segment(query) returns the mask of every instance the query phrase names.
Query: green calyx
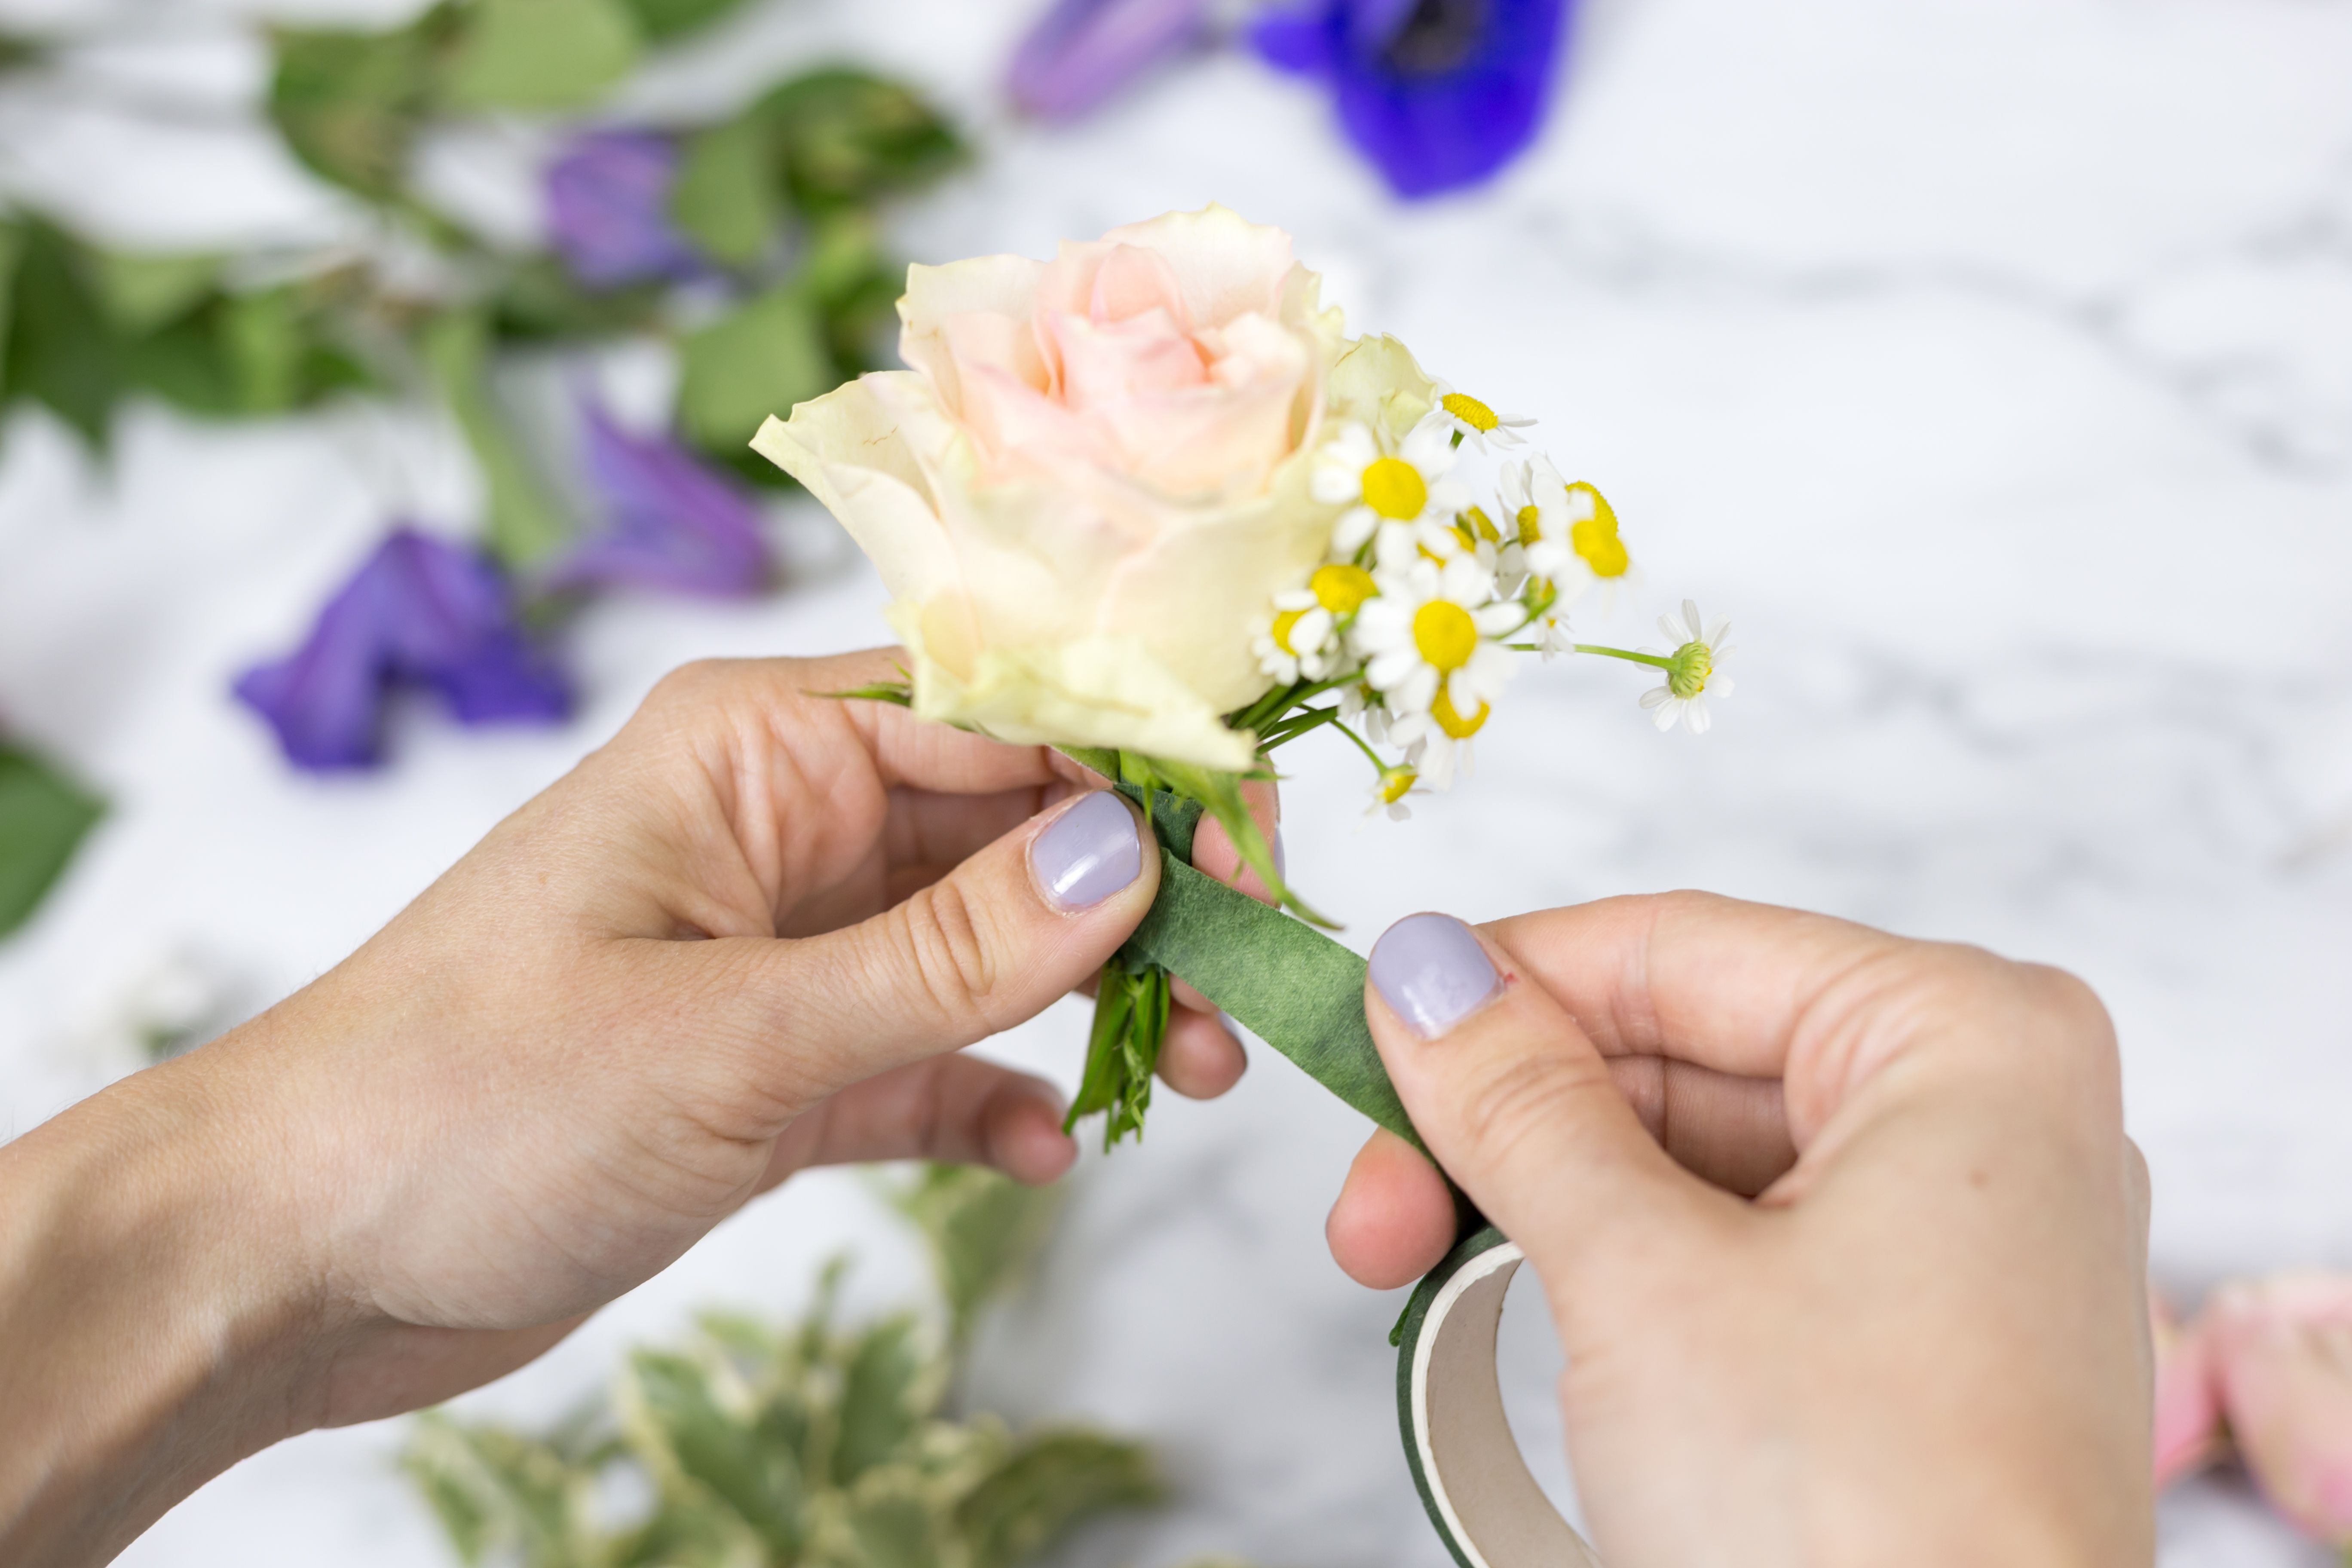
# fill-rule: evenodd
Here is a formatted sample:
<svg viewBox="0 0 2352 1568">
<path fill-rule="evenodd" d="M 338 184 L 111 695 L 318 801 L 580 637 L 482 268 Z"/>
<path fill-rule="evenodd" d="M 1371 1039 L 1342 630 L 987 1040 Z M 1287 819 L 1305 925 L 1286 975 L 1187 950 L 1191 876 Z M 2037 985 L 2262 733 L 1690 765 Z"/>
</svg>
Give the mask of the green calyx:
<svg viewBox="0 0 2352 1568">
<path fill-rule="evenodd" d="M 1711 650 L 1705 642 L 1695 640 L 1684 644 L 1674 652 L 1666 666 L 1666 679 L 1669 689 L 1675 698 L 1687 699 L 1702 693 L 1712 670 Z"/>
</svg>

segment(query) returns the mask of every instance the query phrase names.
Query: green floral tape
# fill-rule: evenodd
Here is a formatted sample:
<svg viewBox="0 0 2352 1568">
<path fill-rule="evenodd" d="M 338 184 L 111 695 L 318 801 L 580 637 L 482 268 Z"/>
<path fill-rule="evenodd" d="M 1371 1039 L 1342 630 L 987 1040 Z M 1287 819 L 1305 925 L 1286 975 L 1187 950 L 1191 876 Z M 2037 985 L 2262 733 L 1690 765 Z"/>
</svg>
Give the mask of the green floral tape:
<svg viewBox="0 0 2352 1568">
<path fill-rule="evenodd" d="M 1503 1300 L 1522 1257 L 1517 1247 L 1472 1215 L 1469 1233 L 1416 1288 L 1397 1331 L 1399 1418 L 1411 1473 L 1433 1525 L 1460 1568 L 1599 1568 L 1588 1546 L 1547 1500 L 1524 1463 L 1503 1411 L 1494 1351 Z M 1163 848 L 1161 889 L 1126 950 L 1132 959 L 1163 965 L 1372 1121 L 1423 1147 L 1380 1059 L 1362 1011 L 1367 961 L 1331 938 L 1192 868 L 1173 851 Z"/>
<path fill-rule="evenodd" d="M 1160 890 L 1150 910 L 1129 943 L 1132 952 L 1165 966 L 1349 1105 L 1393 1133 L 1423 1146 L 1379 1058 L 1361 1005 L 1367 961 L 1311 927 L 1193 868 L 1163 848 Z"/>
</svg>

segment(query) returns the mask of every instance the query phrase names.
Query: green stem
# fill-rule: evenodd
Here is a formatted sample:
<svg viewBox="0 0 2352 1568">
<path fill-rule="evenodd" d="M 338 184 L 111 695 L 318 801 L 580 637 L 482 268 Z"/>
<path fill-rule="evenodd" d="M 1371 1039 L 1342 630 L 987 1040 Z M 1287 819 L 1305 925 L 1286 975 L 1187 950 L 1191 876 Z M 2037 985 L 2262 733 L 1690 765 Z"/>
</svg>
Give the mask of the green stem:
<svg viewBox="0 0 2352 1568">
<path fill-rule="evenodd" d="M 1265 739 L 1260 740 L 1258 750 L 1262 755 L 1325 724 L 1333 722 L 1339 710 L 1336 706 L 1307 710 L 1270 727 Z"/>
<path fill-rule="evenodd" d="M 1669 671 L 1674 668 L 1672 659 L 1668 657 L 1646 654 L 1599 645 L 1580 644 L 1572 645 L 1576 652 L 1601 655 L 1639 663 Z"/>
<path fill-rule="evenodd" d="M 1352 742 L 1366 756 L 1380 773 L 1385 775 L 1389 767 L 1370 744 L 1342 722 L 1333 720 L 1332 726 Z"/>
</svg>

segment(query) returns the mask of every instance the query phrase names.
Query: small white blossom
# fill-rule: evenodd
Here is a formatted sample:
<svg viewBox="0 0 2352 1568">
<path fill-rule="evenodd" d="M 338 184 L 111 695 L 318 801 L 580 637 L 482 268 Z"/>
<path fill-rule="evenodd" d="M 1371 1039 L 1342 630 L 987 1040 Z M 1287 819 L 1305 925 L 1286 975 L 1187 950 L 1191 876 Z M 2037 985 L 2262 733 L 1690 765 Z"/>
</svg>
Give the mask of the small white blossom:
<svg viewBox="0 0 2352 1568">
<path fill-rule="evenodd" d="M 1501 414 L 1484 402 L 1455 391 L 1443 382 L 1438 384 L 1438 406 L 1449 418 L 1452 428 L 1484 452 L 1492 448 L 1509 448 L 1522 445 L 1524 438 L 1517 433 L 1537 423 L 1532 417 Z"/>
<path fill-rule="evenodd" d="M 1381 595 L 1364 605 L 1353 635 L 1359 652 L 1366 658 L 1366 681 L 1382 695 L 1394 722 L 1412 713 L 1433 713 L 1449 734 L 1465 738 L 1485 722 L 1492 701 L 1499 697 L 1514 666 L 1510 654 L 1498 639 L 1519 627 L 1525 613 L 1516 603 L 1493 601 L 1493 577 L 1472 558 L 1463 554 L 1442 566 L 1423 559 L 1403 573 L 1383 577 Z"/>
<path fill-rule="evenodd" d="M 1339 560 L 1352 557 L 1379 531 L 1394 528 L 1413 533 L 1422 523 L 1447 530 L 1454 515 L 1470 506 L 1469 493 L 1450 475 L 1456 458 L 1451 444 L 1449 417 L 1439 411 L 1422 418 L 1390 452 L 1369 425 L 1344 420 L 1312 460 L 1310 489 L 1317 501 L 1346 506 L 1334 526 L 1331 554 Z"/>
<path fill-rule="evenodd" d="M 1673 647 L 1661 654 L 1672 661 L 1664 683 L 1640 696 L 1641 707 L 1654 713 L 1657 729 L 1666 732 L 1679 721 L 1695 735 L 1704 733 L 1711 724 L 1707 696 L 1727 697 L 1733 691 L 1733 680 L 1720 671 L 1724 657 L 1730 650 L 1728 620 L 1719 620 L 1710 628 L 1704 628 L 1696 602 L 1685 600 L 1681 623 L 1671 616 L 1662 616 L 1659 625 Z"/>
</svg>

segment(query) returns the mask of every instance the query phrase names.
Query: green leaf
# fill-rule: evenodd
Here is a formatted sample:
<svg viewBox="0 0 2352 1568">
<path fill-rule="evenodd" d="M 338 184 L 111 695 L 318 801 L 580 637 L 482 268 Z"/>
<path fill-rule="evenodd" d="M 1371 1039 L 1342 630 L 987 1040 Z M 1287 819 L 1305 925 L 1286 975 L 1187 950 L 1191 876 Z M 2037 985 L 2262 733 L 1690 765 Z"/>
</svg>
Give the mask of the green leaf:
<svg viewBox="0 0 2352 1568">
<path fill-rule="evenodd" d="M 942 1538 L 950 1522 L 932 1500 L 909 1485 L 892 1488 L 863 1488 L 852 1506 L 848 1521 L 857 1568 L 940 1568 L 946 1554 Z"/>
<path fill-rule="evenodd" d="M 640 54 L 641 37 L 634 13 L 620 0 L 478 0 L 465 12 L 465 24 L 440 83 L 444 102 L 462 110 L 562 110 L 591 106 L 632 68 Z"/>
<path fill-rule="evenodd" d="M 651 285 L 593 292 L 582 288 L 560 260 L 547 255 L 529 258 L 506 271 L 490 303 L 491 329 L 497 339 L 532 342 L 558 339 L 610 336 L 648 329 L 656 322 L 661 296 L 659 289 Z"/>
<path fill-rule="evenodd" d="M 399 1464 L 419 1485 L 464 1563 L 474 1565 L 496 1558 L 510 1558 L 534 1568 L 572 1568 L 582 1560 L 574 1546 L 585 1531 L 581 1515 L 586 1479 L 577 1464 L 551 1443 L 494 1426 L 463 1426 L 435 1412 L 420 1417 Z"/>
<path fill-rule="evenodd" d="M 937 1390 L 934 1365 L 917 1345 L 917 1324 L 911 1317 L 899 1315 L 870 1327 L 856 1340 L 845 1370 L 832 1475 L 835 1485 L 848 1485 L 867 1469 L 885 1462 L 913 1435 L 930 1410 Z"/>
<path fill-rule="evenodd" d="M 1365 1021 L 1361 999 L 1367 966 L 1362 957 L 1319 932 L 1196 870 L 1163 849 L 1160 891 L 1122 953 L 1160 963 L 1370 1120 L 1420 1147 L 1420 1141 L 1385 1072 Z"/>
<path fill-rule="evenodd" d="M 6 399 L 12 395 L 6 379 L 7 353 L 13 322 L 16 277 L 26 242 L 26 231 L 22 224 L 0 219 L 0 407 L 5 407 Z"/>
<path fill-rule="evenodd" d="M 424 331 L 420 347 L 436 388 L 456 418 L 481 470 L 487 496 L 487 543 L 508 567 L 521 571 L 543 562 L 562 547 L 572 531 L 567 520 L 542 484 L 496 404 L 488 380 L 486 317 L 474 311 L 450 311 L 432 321 Z"/>
<path fill-rule="evenodd" d="M 687 337 L 683 348 L 678 416 L 686 436 L 698 446 L 716 453 L 740 454 L 767 416 L 788 414 L 793 405 L 829 392 L 841 380 L 805 296 L 790 282 L 773 288 Z"/>
<path fill-rule="evenodd" d="M 963 155 L 962 144 L 946 121 L 905 86 L 859 70 L 835 68 L 811 72 L 779 86 L 761 100 L 751 111 L 771 124 L 782 153 L 785 186 L 795 204 L 811 214 L 865 204 L 925 184 L 954 165 Z"/>
<path fill-rule="evenodd" d="M 1011 1568 L 1043 1552 L 1082 1520 L 1109 1510 L 1156 1505 L 1166 1495 L 1148 1450 L 1141 1445 L 1080 1429 L 1060 1429 L 1034 1435 L 958 1504 L 955 1520 L 970 1548 L 973 1568 Z"/>
<path fill-rule="evenodd" d="M 632 1355 L 623 1399 L 638 1442 L 657 1444 L 678 1471 L 717 1497 L 778 1556 L 788 1561 L 799 1551 L 802 1482 L 793 1454 L 765 1442 L 753 1426 L 725 1410 L 711 1387 L 709 1369 L 691 1358 L 668 1352 L 639 1352 Z"/>
<path fill-rule="evenodd" d="M 755 115 L 744 115 L 702 131 L 687 140 L 670 198 L 670 214 L 679 227 L 714 259 L 737 267 L 749 266 L 765 253 L 775 238 L 782 216 L 772 169 L 772 153 L 768 125 Z"/>
<path fill-rule="evenodd" d="M 211 255 L 158 255 L 98 250 L 91 254 L 93 279 L 100 302 L 114 327 L 124 335 L 134 337 L 148 333 L 187 313 L 213 292 L 221 270 L 221 258 Z"/>
<path fill-rule="evenodd" d="M 8 935 L 26 921 L 62 873 L 82 839 L 104 811 L 103 804 L 28 749 L 0 742 L 0 938 Z"/>
<path fill-rule="evenodd" d="M 912 1182 L 891 1193 L 892 1205 L 915 1225 L 928 1244 L 938 1285 L 950 1312 L 952 1343 L 964 1343 L 979 1309 L 1014 1285 L 1034 1261 L 1050 1232 L 1061 1201 L 1056 1188 L 1031 1188 L 984 1167 L 931 1163 Z"/>
<path fill-rule="evenodd" d="M 374 201 L 396 199 L 404 179 L 412 142 L 432 97 L 434 61 L 454 30 L 456 12 L 446 5 L 435 7 L 410 26 L 389 32 L 277 28 L 269 34 L 276 58 L 268 111 L 297 158 L 320 176 Z"/>
<path fill-rule="evenodd" d="M 904 708 L 911 708 L 913 700 L 911 687 L 906 682 L 877 681 L 855 689 L 811 694 L 829 699 L 846 700 L 876 700 Z"/>
<path fill-rule="evenodd" d="M 742 0 L 626 0 L 642 35 L 649 41 L 661 43 L 704 26 L 740 6 Z"/>
<path fill-rule="evenodd" d="M 10 399 L 26 398 L 45 405 L 81 433 L 94 447 L 106 445 L 112 408 L 124 389 L 125 373 L 121 343 L 99 302 L 87 275 L 88 258 L 70 238 L 43 221 L 26 223 L 14 276 L 5 382 Z"/>
</svg>

